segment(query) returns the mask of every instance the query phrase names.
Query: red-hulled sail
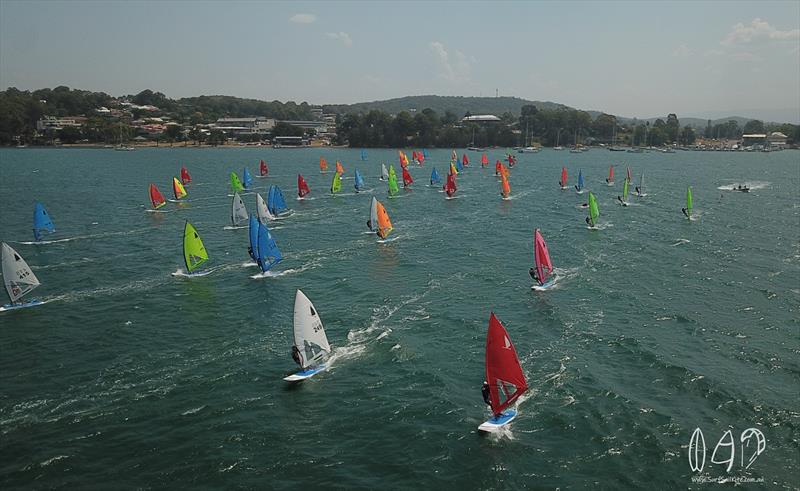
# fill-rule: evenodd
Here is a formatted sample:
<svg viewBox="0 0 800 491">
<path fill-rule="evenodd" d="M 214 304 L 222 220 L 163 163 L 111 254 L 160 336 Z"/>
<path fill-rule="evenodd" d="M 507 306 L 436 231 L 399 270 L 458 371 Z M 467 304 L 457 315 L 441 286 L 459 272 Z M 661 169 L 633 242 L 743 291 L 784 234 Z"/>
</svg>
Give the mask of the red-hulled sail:
<svg viewBox="0 0 800 491">
<path fill-rule="evenodd" d="M 154 209 L 158 209 L 165 205 L 165 199 L 156 186 L 156 185 L 151 183 L 149 189 L 150 198 Z"/>
<path fill-rule="evenodd" d="M 607 180 L 608 182 L 612 182 L 614 179 L 614 169 L 613 165 L 611 165 L 609 171 L 609 176 Z"/>
<path fill-rule="evenodd" d="M 188 171 L 184 165 L 181 169 L 181 178 L 182 184 L 187 185 L 185 184 L 191 183 L 192 180 L 190 175 Z"/>
<path fill-rule="evenodd" d="M 424 164 L 425 158 L 424 153 L 422 152 L 418 152 L 417 157 L 417 161 L 420 166 L 421 166 Z"/>
<path fill-rule="evenodd" d="M 456 186 L 455 175 L 452 173 L 448 173 L 447 180 L 444 186 L 444 189 L 448 197 L 452 196 L 456 192 L 457 188 Z"/>
<path fill-rule="evenodd" d="M 487 154 L 484 153 L 482 156 L 481 161 L 481 166 L 484 167 L 488 166 L 489 162 L 489 160 Z"/>
<path fill-rule="evenodd" d="M 263 176 L 267 176 L 269 171 L 267 164 L 262 160 L 264 159 L 260 160 L 260 175 Z"/>
<path fill-rule="evenodd" d="M 528 388 L 514 347 L 510 340 L 506 331 L 495 315 L 491 312 L 487 336 L 485 361 L 486 369 L 486 380 L 489 385 L 491 407 L 494 415 L 498 415 L 505 409 L 515 402 Z"/>
<path fill-rule="evenodd" d="M 406 167 L 403 167 L 402 170 L 403 183 L 404 187 L 407 187 L 414 182 L 411 176 Z"/>
<path fill-rule="evenodd" d="M 469 160 L 467 154 L 463 154 L 462 157 L 462 165 L 466 167 L 467 166 L 469 165 Z"/>
<path fill-rule="evenodd" d="M 547 247 L 544 241 L 539 229 L 536 229 L 534 235 L 534 260 L 537 273 L 538 279 L 540 285 L 544 284 L 551 274 L 553 270 L 553 268 Z"/>
<path fill-rule="evenodd" d="M 509 167 L 513 167 L 516 163 L 516 157 L 509 153 L 508 155 L 507 153 L 507 159 L 509 166 Z"/>
<path fill-rule="evenodd" d="M 412 150 L 412 161 L 416 161 L 418 160 L 418 156 L 416 150 Z"/>
<path fill-rule="evenodd" d="M 501 162 L 498 160 L 496 161 L 495 170 L 495 174 L 496 176 L 500 175 L 502 166 Z"/>
<path fill-rule="evenodd" d="M 298 178 L 297 182 L 298 188 L 298 196 L 302 198 L 303 197 L 310 193 L 310 190 L 307 184 L 302 175 L 298 174 Z"/>
<path fill-rule="evenodd" d="M 565 167 L 562 167 L 561 178 L 560 184 L 562 188 L 567 186 L 567 171 Z"/>
</svg>

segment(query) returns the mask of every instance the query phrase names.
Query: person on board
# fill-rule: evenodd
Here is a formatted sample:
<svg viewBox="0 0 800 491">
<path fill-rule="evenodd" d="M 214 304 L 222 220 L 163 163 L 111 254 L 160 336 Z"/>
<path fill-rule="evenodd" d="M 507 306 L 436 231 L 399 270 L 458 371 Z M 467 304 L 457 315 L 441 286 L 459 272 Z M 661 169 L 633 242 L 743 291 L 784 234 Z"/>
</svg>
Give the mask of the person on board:
<svg viewBox="0 0 800 491">
<path fill-rule="evenodd" d="M 686 208 L 683 208 L 681 209 L 684 215 L 688 218 L 690 218 L 689 214 L 688 213 Z"/>
<path fill-rule="evenodd" d="M 538 283 L 540 283 L 540 280 L 539 280 L 536 268 L 530 268 L 529 270 L 529 274 L 534 281 Z"/>
<path fill-rule="evenodd" d="M 292 351 L 291 355 L 293 360 L 299 365 L 302 367 L 302 362 L 299 349 L 295 346 L 293 344 L 292 349 Z"/>
<path fill-rule="evenodd" d="M 622 196 L 617 195 L 619 196 L 617 198 L 620 203 L 624 205 L 625 204 L 621 197 Z"/>
<path fill-rule="evenodd" d="M 639 187 L 637 185 L 635 188 L 635 193 L 636 191 L 637 195 L 641 195 L 641 192 Z"/>
<path fill-rule="evenodd" d="M 368 228 L 371 230 L 372 230 L 372 224 L 371 219 L 368 219 L 366 223 Z"/>
<path fill-rule="evenodd" d="M 591 227 L 593 226 L 592 222 L 590 221 L 589 217 L 586 217 L 585 220 L 587 224 Z"/>
<path fill-rule="evenodd" d="M 488 383 L 489 382 L 484 381 L 481 389 L 482 395 L 484 401 L 487 405 L 491 406 L 490 391 L 490 387 Z"/>
</svg>

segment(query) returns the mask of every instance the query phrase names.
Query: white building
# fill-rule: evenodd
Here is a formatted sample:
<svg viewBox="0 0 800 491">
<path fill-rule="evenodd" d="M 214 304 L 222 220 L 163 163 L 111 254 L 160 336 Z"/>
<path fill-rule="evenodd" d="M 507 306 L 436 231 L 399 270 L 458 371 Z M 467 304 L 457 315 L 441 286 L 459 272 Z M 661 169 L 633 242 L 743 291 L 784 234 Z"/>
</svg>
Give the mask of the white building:
<svg viewBox="0 0 800 491">
<path fill-rule="evenodd" d="M 463 118 L 461 122 L 474 122 L 478 123 L 495 122 L 499 122 L 502 120 L 498 117 L 493 115 L 472 115 Z"/>
</svg>

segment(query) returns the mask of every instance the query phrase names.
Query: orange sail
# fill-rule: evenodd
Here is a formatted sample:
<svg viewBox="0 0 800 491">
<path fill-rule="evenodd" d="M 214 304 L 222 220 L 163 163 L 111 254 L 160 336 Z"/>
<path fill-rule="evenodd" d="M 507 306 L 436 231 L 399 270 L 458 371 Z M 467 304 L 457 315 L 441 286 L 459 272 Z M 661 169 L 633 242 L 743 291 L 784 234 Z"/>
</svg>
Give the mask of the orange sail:
<svg viewBox="0 0 800 491">
<path fill-rule="evenodd" d="M 498 160 L 497 159 L 495 166 L 495 175 L 497 176 L 501 174 L 502 170 L 502 165 L 500 161 Z"/>
<path fill-rule="evenodd" d="M 393 227 L 387 212 L 384 207 L 380 201 L 378 201 L 376 209 L 377 211 L 377 217 L 378 225 L 377 234 L 384 240 L 393 229 Z"/>
<path fill-rule="evenodd" d="M 484 153 L 482 156 L 481 161 L 481 166 L 484 167 L 488 166 L 489 162 L 489 160 L 487 154 Z"/>
<path fill-rule="evenodd" d="M 173 180 L 173 189 L 174 195 L 176 200 L 183 198 L 187 195 L 187 193 L 182 183 L 178 179 L 174 177 Z"/>
<path fill-rule="evenodd" d="M 507 178 L 508 177 L 510 172 L 508 168 L 505 165 L 501 164 L 501 176 L 505 178 Z"/>
<path fill-rule="evenodd" d="M 343 176 L 344 173 L 344 169 L 340 161 L 338 160 L 337 159 L 336 166 L 336 172 Z"/>
<path fill-rule="evenodd" d="M 509 183 L 508 178 L 506 174 L 502 174 L 501 190 L 501 194 L 504 198 L 508 198 L 511 192 Z"/>
<path fill-rule="evenodd" d="M 319 161 L 320 171 L 322 172 L 326 172 L 328 168 L 328 166 L 327 162 L 325 158 L 321 156 Z"/>
</svg>

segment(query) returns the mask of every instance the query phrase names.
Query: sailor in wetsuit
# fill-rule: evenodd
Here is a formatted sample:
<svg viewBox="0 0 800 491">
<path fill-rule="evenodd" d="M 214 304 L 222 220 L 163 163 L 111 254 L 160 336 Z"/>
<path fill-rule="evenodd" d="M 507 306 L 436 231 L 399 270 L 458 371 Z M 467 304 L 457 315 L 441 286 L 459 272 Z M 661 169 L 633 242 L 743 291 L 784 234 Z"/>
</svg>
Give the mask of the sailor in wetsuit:
<svg viewBox="0 0 800 491">
<path fill-rule="evenodd" d="M 538 271 L 534 268 L 530 268 L 529 270 L 529 274 L 533 280 L 537 282 L 538 283 L 540 283 L 537 272 Z"/>
<path fill-rule="evenodd" d="M 302 362 L 299 350 L 297 346 L 293 346 L 292 349 L 292 355 L 291 353 L 292 358 L 296 363 L 302 367 Z"/>
<path fill-rule="evenodd" d="M 491 406 L 490 391 L 490 387 L 488 383 L 489 382 L 484 381 L 484 382 L 481 389 L 482 395 L 484 401 L 487 405 Z"/>
</svg>

